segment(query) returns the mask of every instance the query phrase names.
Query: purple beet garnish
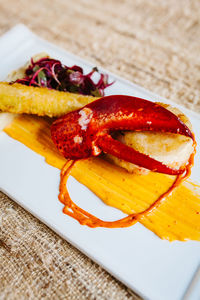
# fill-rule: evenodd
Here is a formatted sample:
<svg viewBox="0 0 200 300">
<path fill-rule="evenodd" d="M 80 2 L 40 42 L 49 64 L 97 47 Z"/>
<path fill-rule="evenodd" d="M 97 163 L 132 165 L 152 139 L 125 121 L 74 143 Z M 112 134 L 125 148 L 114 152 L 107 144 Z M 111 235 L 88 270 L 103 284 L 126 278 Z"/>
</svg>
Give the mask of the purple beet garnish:
<svg viewBox="0 0 200 300">
<path fill-rule="evenodd" d="M 65 66 L 58 60 L 53 59 L 45 57 L 34 62 L 31 58 L 31 63 L 25 71 L 25 77 L 17 80 L 13 83 L 20 83 L 29 86 L 33 86 L 46 87 L 50 89 L 55 89 L 60 91 L 64 91 L 86 95 L 90 95 L 98 97 L 104 96 L 104 90 L 115 82 L 108 83 L 108 75 L 100 73 L 96 67 L 92 69 L 90 73 L 84 75 L 81 67 L 75 65 L 71 67 Z M 92 76 L 96 71 L 100 76 L 100 78 L 96 84 L 92 78 Z"/>
</svg>

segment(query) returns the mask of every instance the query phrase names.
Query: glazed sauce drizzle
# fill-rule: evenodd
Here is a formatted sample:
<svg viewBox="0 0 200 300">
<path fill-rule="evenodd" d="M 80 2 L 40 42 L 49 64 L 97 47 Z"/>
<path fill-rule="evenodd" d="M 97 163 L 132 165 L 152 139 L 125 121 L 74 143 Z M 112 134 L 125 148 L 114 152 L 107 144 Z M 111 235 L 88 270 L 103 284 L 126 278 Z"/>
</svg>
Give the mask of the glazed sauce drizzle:
<svg viewBox="0 0 200 300">
<path fill-rule="evenodd" d="M 189 177 L 191 173 L 191 169 L 194 163 L 194 156 L 196 152 L 196 143 L 195 138 L 193 144 L 194 150 L 190 157 L 190 158 L 183 174 L 178 175 L 169 189 L 160 196 L 158 198 L 155 202 L 151 204 L 148 208 L 141 212 L 133 214 L 119 220 L 113 221 L 104 221 L 98 218 L 84 210 L 75 204 L 71 199 L 66 186 L 69 177 L 72 169 L 74 165 L 77 161 L 68 160 L 61 170 L 60 179 L 60 185 L 59 190 L 60 192 L 58 197 L 60 201 L 64 204 L 63 213 L 68 215 L 72 217 L 78 221 L 82 225 L 86 225 L 92 228 L 98 227 L 113 228 L 117 228 L 128 227 L 133 225 L 139 221 L 145 216 L 151 213 L 161 205 L 168 195 L 169 195 L 173 192 L 175 188 L 179 186 L 185 179 Z"/>
</svg>

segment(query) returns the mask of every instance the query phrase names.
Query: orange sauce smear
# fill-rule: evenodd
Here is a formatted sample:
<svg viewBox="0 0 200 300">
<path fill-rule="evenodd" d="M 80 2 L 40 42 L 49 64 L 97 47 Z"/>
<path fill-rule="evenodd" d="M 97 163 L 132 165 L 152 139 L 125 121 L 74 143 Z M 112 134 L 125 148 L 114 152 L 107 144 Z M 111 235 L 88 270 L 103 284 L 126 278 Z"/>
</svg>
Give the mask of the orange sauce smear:
<svg viewBox="0 0 200 300">
<path fill-rule="evenodd" d="M 65 205 L 62 212 L 72 217 L 78 221 L 82 225 L 86 225 L 92 228 L 98 227 L 113 228 L 117 228 L 128 227 L 133 225 L 145 216 L 146 216 L 154 210 L 158 208 L 166 198 L 173 192 L 175 188 L 179 186 L 186 178 L 190 176 L 191 172 L 191 168 L 193 164 L 195 151 L 191 156 L 190 161 L 186 170 L 184 174 L 177 176 L 175 180 L 165 193 L 159 196 L 157 200 L 151 204 L 148 208 L 141 212 L 132 214 L 126 217 L 116 221 L 104 221 L 98 218 L 84 210 L 75 204 L 70 197 L 70 196 L 66 187 L 68 178 L 69 178 L 72 169 L 76 162 L 77 161 L 68 161 L 64 166 L 61 171 L 60 182 L 60 186 L 59 188 L 60 192 L 58 197 L 61 202 Z M 195 144 L 195 150 L 196 148 L 196 141 Z"/>
<path fill-rule="evenodd" d="M 126 227 L 132 225 L 138 221 L 162 238 L 169 240 L 200 240 L 200 186 L 188 182 L 183 184 L 182 181 L 186 179 L 189 175 L 193 157 L 192 157 L 186 173 L 177 177 L 151 172 L 147 175 L 143 176 L 135 174 L 129 174 L 124 170 L 100 158 L 93 158 L 76 162 L 66 161 L 58 152 L 51 140 L 50 133 L 50 120 L 31 116 L 19 116 L 5 130 L 10 136 L 24 144 L 36 152 L 44 156 L 48 163 L 58 168 L 62 168 L 59 200 L 65 205 L 63 212 L 79 220 L 80 224 L 85 224 L 91 227 L 103 226 L 112 228 L 117 227 Z M 70 173 L 80 182 L 84 184 L 98 196 L 107 204 L 115 207 L 130 215 L 123 219 L 112 222 L 103 221 L 97 218 L 76 205 L 70 198 L 66 188 L 66 184 Z"/>
</svg>

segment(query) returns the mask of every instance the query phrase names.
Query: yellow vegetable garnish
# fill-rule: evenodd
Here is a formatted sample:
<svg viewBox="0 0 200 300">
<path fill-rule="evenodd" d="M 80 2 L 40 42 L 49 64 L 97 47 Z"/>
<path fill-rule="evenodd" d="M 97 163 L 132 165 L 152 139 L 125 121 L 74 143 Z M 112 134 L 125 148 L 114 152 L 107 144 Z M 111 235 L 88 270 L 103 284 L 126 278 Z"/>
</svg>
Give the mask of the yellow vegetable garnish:
<svg viewBox="0 0 200 300">
<path fill-rule="evenodd" d="M 18 83 L 12 84 L 5 82 L 0 82 L 0 111 L 4 112 L 34 114 L 41 116 L 57 117 L 65 114 L 71 111 L 78 109 L 91 102 L 97 99 L 96 97 L 77 94 L 59 91 L 51 90 L 47 88 L 27 86 Z"/>
</svg>

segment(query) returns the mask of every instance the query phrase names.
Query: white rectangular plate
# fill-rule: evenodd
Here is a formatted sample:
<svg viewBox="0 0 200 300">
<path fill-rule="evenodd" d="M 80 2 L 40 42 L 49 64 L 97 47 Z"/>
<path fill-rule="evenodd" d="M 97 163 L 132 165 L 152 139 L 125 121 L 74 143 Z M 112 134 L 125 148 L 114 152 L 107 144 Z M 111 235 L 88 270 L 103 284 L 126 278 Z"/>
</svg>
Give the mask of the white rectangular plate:
<svg viewBox="0 0 200 300">
<path fill-rule="evenodd" d="M 181 299 L 185 294 L 185 299 L 199 299 L 200 292 L 197 287 L 199 286 L 196 274 L 200 260 L 200 242 L 173 242 L 163 241 L 140 224 L 124 229 L 107 229 L 101 228 L 91 229 L 81 225 L 76 221 L 62 213 L 62 204 L 57 200 L 59 179 L 59 171 L 45 163 L 43 158 L 20 143 L 12 139 L 2 132 L 0 136 L 0 189 L 19 204 L 88 256 L 129 287 L 145 298 L 156 300 Z M 10 71 L 23 65 L 32 55 L 44 51 L 68 65 L 78 64 L 83 67 L 86 72 L 90 70 L 93 65 L 41 39 L 31 32 L 24 25 L 18 25 L 0 38 L 0 80 L 4 80 L 6 76 Z M 98 216 L 112 220 L 124 216 L 118 210 L 107 206 L 103 203 L 91 192 L 84 186 L 78 183 L 74 178 L 70 177 L 69 184 L 70 193 L 74 201 Z M 126 94 L 140 97 L 155 101 L 160 101 L 175 104 L 169 101 L 151 93 L 100 68 L 100 70 L 110 74 L 110 79 L 116 81 L 114 85 L 107 89 L 107 94 Z M 198 143 L 200 145 L 200 116 L 186 109 L 181 107 L 182 111 L 191 119 Z M 199 183 L 200 165 L 199 167 L 200 152 L 198 148 L 195 166 L 192 172 L 192 179 Z"/>
</svg>

